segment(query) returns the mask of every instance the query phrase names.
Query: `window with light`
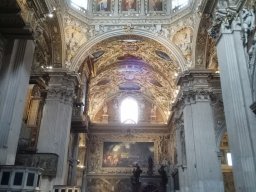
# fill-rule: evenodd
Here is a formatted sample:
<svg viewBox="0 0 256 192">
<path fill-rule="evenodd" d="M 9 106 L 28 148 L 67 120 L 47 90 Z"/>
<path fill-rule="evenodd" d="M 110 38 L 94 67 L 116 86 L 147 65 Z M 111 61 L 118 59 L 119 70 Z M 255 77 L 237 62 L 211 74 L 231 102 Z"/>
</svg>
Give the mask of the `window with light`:
<svg viewBox="0 0 256 192">
<path fill-rule="evenodd" d="M 121 123 L 128 124 L 137 124 L 138 120 L 138 104 L 136 100 L 132 98 L 126 98 L 122 101 L 120 110 L 121 112 Z"/>
<path fill-rule="evenodd" d="M 71 5 L 74 7 L 78 9 L 81 8 L 87 9 L 87 2 L 89 1 L 85 0 L 71 0 Z"/>
<path fill-rule="evenodd" d="M 232 166 L 232 158 L 231 153 L 227 153 L 226 156 L 227 154 L 227 164 L 230 166 Z"/>
<path fill-rule="evenodd" d="M 180 9 L 186 6 L 187 4 L 188 6 L 189 0 L 172 0 L 172 9 L 175 11 Z"/>
</svg>

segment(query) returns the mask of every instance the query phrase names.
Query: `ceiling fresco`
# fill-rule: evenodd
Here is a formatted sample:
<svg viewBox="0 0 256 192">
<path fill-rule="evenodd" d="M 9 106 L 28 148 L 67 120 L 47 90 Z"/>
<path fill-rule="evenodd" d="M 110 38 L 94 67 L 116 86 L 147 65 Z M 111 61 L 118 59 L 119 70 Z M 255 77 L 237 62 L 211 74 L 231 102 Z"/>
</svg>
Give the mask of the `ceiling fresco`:
<svg viewBox="0 0 256 192">
<path fill-rule="evenodd" d="M 144 109 L 147 104 L 147 110 L 155 110 L 160 117 L 156 119 L 161 119 L 161 123 L 166 123 L 170 114 L 170 105 L 176 96 L 177 88 L 174 81 L 179 71 L 178 64 L 173 55 L 166 50 L 162 45 L 155 41 L 147 38 L 128 35 L 130 36 L 121 36 L 107 39 L 96 45 L 90 51 L 93 58 L 93 70 L 89 86 L 89 110 L 88 110 L 90 118 L 93 122 L 98 121 L 95 117 L 100 115 L 97 113 L 103 112 L 103 107 L 109 106 L 108 103 L 115 102 L 117 109 L 120 104 L 122 98 L 129 96 L 134 98 L 139 102 L 139 106 Z"/>
</svg>

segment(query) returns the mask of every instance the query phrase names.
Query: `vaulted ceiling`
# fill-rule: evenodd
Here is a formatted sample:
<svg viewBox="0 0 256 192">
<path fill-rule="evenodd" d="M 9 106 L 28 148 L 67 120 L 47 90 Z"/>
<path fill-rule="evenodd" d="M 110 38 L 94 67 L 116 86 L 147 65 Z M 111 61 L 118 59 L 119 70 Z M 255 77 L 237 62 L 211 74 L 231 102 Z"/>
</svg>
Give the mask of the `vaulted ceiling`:
<svg viewBox="0 0 256 192">
<path fill-rule="evenodd" d="M 166 123 L 170 114 L 170 105 L 176 96 L 177 88 L 174 81 L 179 70 L 178 64 L 173 55 L 166 50 L 163 46 L 154 40 L 139 36 L 127 35 L 110 38 L 94 46 L 90 51 L 93 57 L 92 64 L 92 76 L 89 87 L 89 114 L 92 121 L 97 122 L 102 120 L 101 117 L 103 112 L 103 108 L 107 106 L 108 110 L 108 114 L 112 114 L 113 118 L 108 120 L 116 121 L 117 115 L 113 113 L 120 104 L 121 100 L 128 96 L 135 98 L 139 103 L 139 107 L 148 113 L 141 114 L 140 121 L 143 122 L 150 122 L 150 116 L 154 111 L 157 115 L 156 123 Z"/>
<path fill-rule="evenodd" d="M 169 12 L 167 8 L 171 5 L 171 0 L 162 1 L 169 5 L 164 7 L 163 12 L 149 11 L 146 15 L 142 10 L 146 10 L 148 1 L 143 1 L 145 6 L 135 12 L 127 13 L 119 9 L 121 5 L 121 0 L 117 7 L 112 7 L 115 14 L 103 11 L 99 12 L 93 8 L 86 10 L 72 6 L 71 1 L 49 0 L 42 1 L 38 0 L 27 1 L 23 0 L 18 0 L 23 14 L 28 14 L 30 9 L 37 10 L 37 17 L 25 17 L 31 19 L 30 23 L 35 32 L 36 44 L 36 57 L 33 71 L 39 73 L 49 69 L 61 68 L 75 72 L 86 66 L 85 73 L 89 81 L 88 94 L 86 109 L 92 122 L 105 122 L 104 117 L 108 116 L 108 122 L 119 122 L 119 107 L 123 98 L 130 96 L 138 101 L 140 113 L 139 123 L 153 123 L 166 124 L 170 115 L 170 106 L 176 97 L 177 91 L 175 80 L 179 72 L 195 67 L 204 67 L 206 60 L 203 56 L 208 55 L 212 56 L 208 66 L 215 66 L 214 54 L 205 54 L 204 49 L 199 53 L 200 57 L 195 58 L 193 42 L 195 42 L 197 29 L 195 25 L 199 23 L 200 10 L 204 8 L 205 1 L 198 2 L 191 0 L 185 7 Z M 206 33 L 202 33 L 197 39 L 205 44 Z M 202 30 L 206 31 L 204 26 Z"/>
</svg>

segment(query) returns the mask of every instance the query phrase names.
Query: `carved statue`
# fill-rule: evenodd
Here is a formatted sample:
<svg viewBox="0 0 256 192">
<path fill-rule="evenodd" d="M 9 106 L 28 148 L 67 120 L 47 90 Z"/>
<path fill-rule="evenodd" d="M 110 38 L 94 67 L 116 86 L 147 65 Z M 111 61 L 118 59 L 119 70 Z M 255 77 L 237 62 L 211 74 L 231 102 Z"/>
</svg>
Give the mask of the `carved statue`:
<svg viewBox="0 0 256 192">
<path fill-rule="evenodd" d="M 165 187 L 167 183 L 168 182 L 168 178 L 167 174 L 165 170 L 165 166 L 163 165 L 161 165 L 160 169 L 158 171 L 161 176 L 162 182 Z"/>
<path fill-rule="evenodd" d="M 152 158 L 151 155 L 148 159 L 148 169 L 147 174 L 151 176 L 152 174 L 153 176 L 153 169 L 154 163 Z"/>
<path fill-rule="evenodd" d="M 242 21 L 243 21 L 242 25 L 244 32 L 244 44 L 246 45 L 248 42 L 248 37 L 251 31 L 253 31 L 255 28 L 255 17 L 254 10 L 243 9 L 242 14 Z"/>
<path fill-rule="evenodd" d="M 138 184 L 139 182 L 140 175 L 142 172 L 142 170 L 141 170 L 139 165 L 137 163 L 135 167 L 137 167 L 133 169 L 132 184 Z"/>
</svg>

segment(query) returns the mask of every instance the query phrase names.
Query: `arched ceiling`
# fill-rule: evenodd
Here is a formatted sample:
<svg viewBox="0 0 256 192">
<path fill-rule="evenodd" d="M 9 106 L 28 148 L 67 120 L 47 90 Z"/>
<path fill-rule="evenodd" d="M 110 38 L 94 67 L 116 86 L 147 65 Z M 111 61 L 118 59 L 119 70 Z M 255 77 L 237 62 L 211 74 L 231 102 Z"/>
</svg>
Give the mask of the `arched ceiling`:
<svg viewBox="0 0 256 192">
<path fill-rule="evenodd" d="M 98 113 L 110 102 L 119 103 L 123 97 L 128 96 L 128 95 L 138 100 L 141 107 L 143 108 L 148 105 L 147 109 L 152 110 L 156 107 L 161 123 L 166 123 L 170 114 L 170 105 L 176 96 L 177 88 L 174 81 L 179 71 L 179 66 L 173 55 L 166 50 L 161 44 L 151 39 L 139 36 L 129 35 L 125 35 L 107 39 L 95 45 L 90 51 L 90 52 L 93 57 L 91 72 L 91 77 L 89 87 L 89 115 L 92 121 L 98 122 L 96 118 Z"/>
</svg>

